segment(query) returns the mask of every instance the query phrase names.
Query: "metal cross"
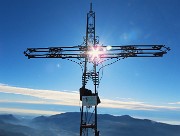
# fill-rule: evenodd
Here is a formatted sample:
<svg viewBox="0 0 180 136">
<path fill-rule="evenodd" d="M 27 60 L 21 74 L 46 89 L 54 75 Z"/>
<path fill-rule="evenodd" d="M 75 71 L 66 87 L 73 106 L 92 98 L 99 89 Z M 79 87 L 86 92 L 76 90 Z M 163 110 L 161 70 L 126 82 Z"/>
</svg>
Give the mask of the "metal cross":
<svg viewBox="0 0 180 136">
<path fill-rule="evenodd" d="M 55 58 L 66 59 L 74 62 L 81 66 L 83 71 L 82 78 L 82 86 L 79 91 L 80 91 L 80 101 L 82 101 L 80 120 L 80 136 L 88 136 L 88 134 L 96 136 L 99 136 L 99 132 L 97 128 L 97 105 L 101 102 L 98 93 L 97 88 L 100 82 L 100 72 L 103 68 L 112 64 L 120 60 L 125 58 L 136 57 L 161 57 L 165 54 L 171 49 L 163 45 L 135 45 L 113 46 L 104 46 L 99 44 L 98 36 L 96 36 L 95 31 L 95 13 L 92 9 L 92 2 L 90 5 L 90 10 L 87 14 L 86 35 L 82 44 L 77 46 L 54 47 L 42 48 L 29 48 L 24 52 L 25 56 L 29 59 L 34 58 Z M 86 88 L 86 85 L 89 80 L 92 80 L 94 85 L 94 89 L 93 91 Z M 89 69 L 88 65 L 92 65 L 91 69 Z"/>
</svg>

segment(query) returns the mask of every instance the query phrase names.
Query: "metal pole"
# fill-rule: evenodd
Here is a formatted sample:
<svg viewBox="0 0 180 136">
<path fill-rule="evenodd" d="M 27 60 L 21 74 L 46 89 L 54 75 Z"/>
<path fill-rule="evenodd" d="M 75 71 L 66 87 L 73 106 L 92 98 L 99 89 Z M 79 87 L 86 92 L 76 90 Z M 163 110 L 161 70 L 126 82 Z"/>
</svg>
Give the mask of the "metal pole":
<svg viewBox="0 0 180 136">
<path fill-rule="evenodd" d="M 95 62 L 94 66 L 95 80 L 94 88 L 95 90 L 95 96 L 98 97 L 97 90 L 97 84 L 96 81 L 97 83 L 96 78 L 97 78 L 96 67 L 97 66 Z M 95 136 L 98 136 L 97 127 L 97 106 L 95 104 Z"/>
</svg>

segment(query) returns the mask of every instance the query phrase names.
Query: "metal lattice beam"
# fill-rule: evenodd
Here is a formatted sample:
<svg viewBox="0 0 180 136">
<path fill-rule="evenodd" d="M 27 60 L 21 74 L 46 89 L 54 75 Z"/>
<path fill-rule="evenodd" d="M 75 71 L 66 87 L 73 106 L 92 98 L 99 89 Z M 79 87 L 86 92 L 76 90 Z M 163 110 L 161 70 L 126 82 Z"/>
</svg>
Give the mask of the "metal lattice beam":
<svg viewBox="0 0 180 136">
<path fill-rule="evenodd" d="M 100 50 L 99 53 L 99 57 L 102 58 L 111 58 L 130 57 L 161 57 L 169 51 L 170 49 L 164 45 L 126 45 L 122 46 L 111 46 L 111 49 L 107 50 L 107 48 L 110 46 L 98 46 L 98 48 L 103 49 L 105 49 L 105 52 L 104 50 Z M 24 53 L 29 59 L 32 58 L 60 58 L 64 59 L 69 58 L 89 58 L 89 54 L 90 48 L 85 46 L 74 46 L 70 47 L 58 47 L 40 48 L 28 48 Z"/>
</svg>

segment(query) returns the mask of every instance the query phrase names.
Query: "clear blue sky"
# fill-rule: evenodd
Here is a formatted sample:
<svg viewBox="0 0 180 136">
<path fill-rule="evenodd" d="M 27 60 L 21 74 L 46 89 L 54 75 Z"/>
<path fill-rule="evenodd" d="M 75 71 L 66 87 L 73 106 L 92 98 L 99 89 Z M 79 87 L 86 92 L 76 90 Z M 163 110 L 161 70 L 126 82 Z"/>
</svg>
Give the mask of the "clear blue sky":
<svg viewBox="0 0 180 136">
<path fill-rule="evenodd" d="M 6 113 L 10 112 L 14 113 L 33 114 L 52 114 L 69 111 L 79 111 L 78 102 L 79 104 L 77 92 L 81 86 L 81 70 L 78 65 L 68 61 L 59 59 L 32 59 L 28 60 L 22 53 L 29 47 L 73 46 L 80 45 L 83 41 L 83 37 L 85 34 L 86 18 L 86 14 L 89 10 L 89 0 L 4 0 L 0 0 L 0 113 Z M 93 9 L 96 13 L 96 33 L 100 38 L 100 43 L 104 45 L 148 44 L 164 44 L 172 49 L 171 51 L 162 58 L 128 58 L 120 61 L 104 69 L 104 75 L 99 90 L 99 96 L 103 99 L 99 113 L 108 113 L 116 115 L 128 114 L 135 117 L 144 118 L 149 118 L 155 120 L 180 124 L 179 120 L 180 116 L 180 60 L 179 62 L 180 54 L 180 13 L 179 8 L 180 4 L 180 0 L 93 0 Z"/>
</svg>

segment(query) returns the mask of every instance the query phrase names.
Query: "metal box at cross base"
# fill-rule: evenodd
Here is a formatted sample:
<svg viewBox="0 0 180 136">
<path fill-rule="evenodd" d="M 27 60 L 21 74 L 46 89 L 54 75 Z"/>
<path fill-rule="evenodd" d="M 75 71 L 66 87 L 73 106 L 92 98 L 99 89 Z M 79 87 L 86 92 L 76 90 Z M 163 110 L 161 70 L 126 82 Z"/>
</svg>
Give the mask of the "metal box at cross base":
<svg viewBox="0 0 180 136">
<path fill-rule="evenodd" d="M 82 96 L 82 105 L 85 106 L 97 106 L 97 96 Z"/>
</svg>

